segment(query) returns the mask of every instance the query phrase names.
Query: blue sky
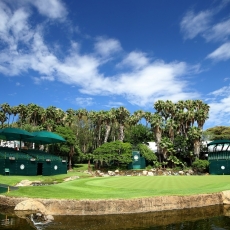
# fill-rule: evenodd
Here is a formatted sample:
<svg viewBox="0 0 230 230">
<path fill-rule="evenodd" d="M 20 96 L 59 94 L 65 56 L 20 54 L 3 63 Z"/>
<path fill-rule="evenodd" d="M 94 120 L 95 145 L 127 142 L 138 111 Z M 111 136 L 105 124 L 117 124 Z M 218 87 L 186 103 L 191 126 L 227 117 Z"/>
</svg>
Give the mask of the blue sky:
<svg viewBox="0 0 230 230">
<path fill-rule="evenodd" d="M 204 128 L 220 125 L 229 125 L 230 121 L 230 0 L 107 0 L 0 0 L 0 103 L 8 103 L 12 106 L 23 104 L 34 103 L 45 108 L 52 105 L 64 110 L 84 108 L 88 110 L 108 110 L 113 107 L 125 106 L 131 113 L 140 109 L 147 111 L 154 112 L 153 105 L 156 100 L 171 100 L 175 102 L 188 99 L 200 99 L 210 105 L 210 117 Z"/>
</svg>

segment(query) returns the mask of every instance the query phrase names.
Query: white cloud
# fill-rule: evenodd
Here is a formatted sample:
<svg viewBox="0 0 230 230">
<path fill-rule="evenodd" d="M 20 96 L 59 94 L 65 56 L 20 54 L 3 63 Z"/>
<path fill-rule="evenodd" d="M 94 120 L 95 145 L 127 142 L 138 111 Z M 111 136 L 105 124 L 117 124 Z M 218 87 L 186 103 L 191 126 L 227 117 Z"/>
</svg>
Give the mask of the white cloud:
<svg viewBox="0 0 230 230">
<path fill-rule="evenodd" d="M 93 104 L 94 104 L 93 99 L 94 98 L 88 97 L 77 97 L 79 98 L 75 98 L 75 102 L 77 105 L 85 107 L 90 106 Z"/>
<path fill-rule="evenodd" d="M 225 41 L 229 38 L 230 34 L 230 19 L 227 19 L 223 17 L 220 13 L 222 10 L 226 9 L 227 6 L 230 2 L 229 0 L 225 0 L 227 1 L 220 1 L 215 3 L 219 4 L 217 6 L 213 6 L 213 8 L 196 13 L 192 10 L 188 11 L 182 19 L 180 24 L 181 30 L 183 34 L 185 39 L 194 39 L 195 37 L 199 35 L 204 38 L 207 42 L 214 41 Z M 218 13 L 221 17 L 217 17 Z"/>
<path fill-rule="evenodd" d="M 211 124 L 213 126 L 221 125 L 226 124 L 230 125 L 230 120 L 229 116 L 230 112 L 230 96 L 229 96 L 225 98 L 224 98 L 217 102 L 215 102 L 209 103 L 210 109 L 209 115 L 209 119 L 207 122 L 207 124 Z"/>
<path fill-rule="evenodd" d="M 101 55 L 106 57 L 111 55 L 122 50 L 121 46 L 119 41 L 115 39 L 106 39 L 101 37 L 97 39 L 97 42 L 96 42 L 94 47 L 96 52 Z"/>
<path fill-rule="evenodd" d="M 210 95 L 214 95 L 215 97 L 219 96 L 223 96 L 230 95 L 229 91 L 230 93 L 230 86 L 225 86 L 221 88 L 210 93 L 208 94 Z"/>
<path fill-rule="evenodd" d="M 123 60 L 123 61 L 116 66 L 121 67 L 126 66 L 131 67 L 137 69 L 138 69 L 145 66 L 149 64 L 149 62 L 148 58 L 147 58 L 145 53 L 133 51 L 134 52 L 129 53 Z"/>
<path fill-rule="evenodd" d="M 213 59 L 217 61 L 227 60 L 230 59 L 230 42 L 228 42 L 222 45 L 214 51 L 207 56 L 207 58 Z"/>
<path fill-rule="evenodd" d="M 207 122 L 208 125 L 213 126 L 226 124 L 230 124 L 230 120 L 229 116 L 230 112 L 230 85 L 229 85 L 221 88 L 210 93 L 208 94 L 213 96 L 213 98 L 209 99 L 210 103 L 208 103 L 210 107 L 209 118 Z"/>
<path fill-rule="evenodd" d="M 205 37 L 207 41 L 222 41 L 228 39 L 228 38 L 230 35 L 230 19 L 223 21 L 214 25 L 213 26 L 205 35 L 204 33 L 204 37 Z"/>
<path fill-rule="evenodd" d="M 32 37 L 33 36 L 33 32 L 31 30 L 29 23 L 28 24 L 29 13 L 23 8 L 18 9 L 13 12 L 12 12 L 10 8 L 2 2 L 0 2 L 0 40 L 4 42 L 4 43 L 8 45 L 10 51 L 16 51 L 18 46 L 19 41 L 20 42 L 25 43 L 29 41 Z"/>
<path fill-rule="evenodd" d="M 212 13 L 211 12 L 207 10 L 208 11 L 202 11 L 197 14 L 196 14 L 192 11 L 187 12 L 185 16 L 183 18 L 180 24 L 181 28 L 181 29 L 184 34 L 185 39 L 192 39 L 198 35 L 203 33 L 204 32 L 209 28 L 212 15 Z"/>
<path fill-rule="evenodd" d="M 38 25 L 35 29 L 29 23 L 29 13 L 23 8 L 17 9 L 13 12 L 4 5 L 3 14 L 3 19 L 7 21 L 12 21 L 12 24 L 0 25 L 3 31 L 0 36 L 7 38 L 8 37 L 10 41 L 10 45 L 6 46 L 0 54 L 0 72 L 6 75 L 13 76 L 19 75 L 27 72 L 31 70 L 36 72 L 38 77 L 33 77 L 35 84 L 42 84 L 43 81 L 59 81 L 66 84 L 72 85 L 76 85 L 81 93 L 92 95 L 115 95 L 122 96 L 127 99 L 130 103 L 141 106 L 147 106 L 152 107 L 153 102 L 158 99 L 170 99 L 174 101 L 180 100 L 197 98 L 199 94 L 189 92 L 189 87 L 188 82 L 182 79 L 196 68 L 191 67 L 183 62 L 174 62 L 166 63 L 160 60 L 152 61 L 145 53 L 134 51 L 122 58 L 123 52 L 120 42 L 115 39 L 98 38 L 94 45 L 94 52 L 82 54 L 80 53 L 79 44 L 75 41 L 71 41 L 71 49 L 61 59 L 56 55 L 51 48 L 49 43 L 44 40 L 43 31 L 44 28 Z M 127 65 L 131 67 L 129 71 L 121 73 L 114 67 L 113 74 L 107 76 L 99 71 L 112 60 L 115 67 L 117 61 L 122 66 Z M 23 41 L 24 49 L 19 49 L 17 43 L 20 38 L 23 29 L 30 38 Z M 93 103 L 91 97 L 76 98 L 76 103 Z M 122 59 L 109 59 L 118 53 L 117 57 Z M 14 28 L 15 33 L 8 33 Z M 14 19 L 16 14 L 19 22 Z M 14 46 L 14 51 L 10 48 Z M 61 2 L 59 1 L 50 1 L 53 2 Z"/>
<path fill-rule="evenodd" d="M 67 15 L 67 11 L 62 1 L 58 0 L 29 0 L 29 2 L 35 6 L 38 9 L 39 13 L 43 15 L 52 19 L 65 19 L 66 15 Z"/>
<path fill-rule="evenodd" d="M 109 101 L 109 103 L 105 106 L 111 108 L 115 108 L 119 107 L 124 106 L 124 103 L 123 102 L 113 101 Z"/>
</svg>

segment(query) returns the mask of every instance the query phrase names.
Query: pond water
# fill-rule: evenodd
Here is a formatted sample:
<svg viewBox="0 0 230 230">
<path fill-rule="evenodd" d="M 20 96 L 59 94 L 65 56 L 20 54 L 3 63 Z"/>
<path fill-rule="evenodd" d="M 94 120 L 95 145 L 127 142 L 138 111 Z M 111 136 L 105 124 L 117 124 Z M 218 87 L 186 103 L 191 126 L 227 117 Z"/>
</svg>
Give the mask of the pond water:
<svg viewBox="0 0 230 230">
<path fill-rule="evenodd" d="M 25 230 L 37 229 L 40 230 L 109 230 L 197 230 L 230 230 L 230 206 L 217 205 L 202 208 L 167 211 L 149 213 L 129 214 L 114 215 L 92 216 L 54 216 L 54 221 L 46 225 L 38 225 L 34 226 L 24 218 L 18 217 L 18 213 L 0 206 L 0 229 Z"/>
</svg>

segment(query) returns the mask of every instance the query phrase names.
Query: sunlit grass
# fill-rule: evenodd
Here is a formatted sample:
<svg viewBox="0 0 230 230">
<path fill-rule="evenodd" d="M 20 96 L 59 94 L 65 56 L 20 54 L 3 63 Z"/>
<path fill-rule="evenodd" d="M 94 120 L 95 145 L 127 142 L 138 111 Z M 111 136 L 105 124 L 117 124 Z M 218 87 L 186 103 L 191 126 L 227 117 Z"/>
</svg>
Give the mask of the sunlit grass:
<svg viewBox="0 0 230 230">
<path fill-rule="evenodd" d="M 61 183 L 56 185 L 33 187 L 22 187 L 16 191 L 12 191 L 7 195 L 11 196 L 26 197 L 48 198 L 69 199 L 117 199 L 124 198 L 124 199 L 156 196 L 165 195 L 182 195 L 201 194 L 219 192 L 225 190 L 230 190 L 230 176 L 155 176 L 153 177 L 143 176 L 131 177 L 121 177 L 81 178 L 73 181 Z"/>
<path fill-rule="evenodd" d="M 48 182 L 48 183 L 51 182 L 55 181 L 58 182 L 63 182 L 64 179 L 73 176 L 78 176 L 82 178 L 91 176 L 89 174 L 83 173 L 87 168 L 87 164 L 79 164 L 74 167 L 72 171 L 68 171 L 68 173 L 67 174 L 63 174 L 50 176 L 44 176 L 40 175 L 36 176 L 24 176 L 16 175 L 18 176 L 10 175 L 11 176 L 0 175 L 0 182 L 1 184 L 5 184 L 13 186 L 20 182 L 20 181 L 25 180 L 35 181 Z"/>
</svg>

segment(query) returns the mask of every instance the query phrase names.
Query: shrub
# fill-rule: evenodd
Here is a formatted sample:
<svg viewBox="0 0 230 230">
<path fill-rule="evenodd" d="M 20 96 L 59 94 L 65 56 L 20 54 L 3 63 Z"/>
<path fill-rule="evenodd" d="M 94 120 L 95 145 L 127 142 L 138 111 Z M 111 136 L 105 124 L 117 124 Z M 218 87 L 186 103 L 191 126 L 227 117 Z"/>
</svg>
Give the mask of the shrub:
<svg viewBox="0 0 230 230">
<path fill-rule="evenodd" d="M 196 159 L 192 164 L 193 169 L 199 172 L 207 172 L 208 170 L 209 162 L 208 160 L 204 160 Z"/>
</svg>

